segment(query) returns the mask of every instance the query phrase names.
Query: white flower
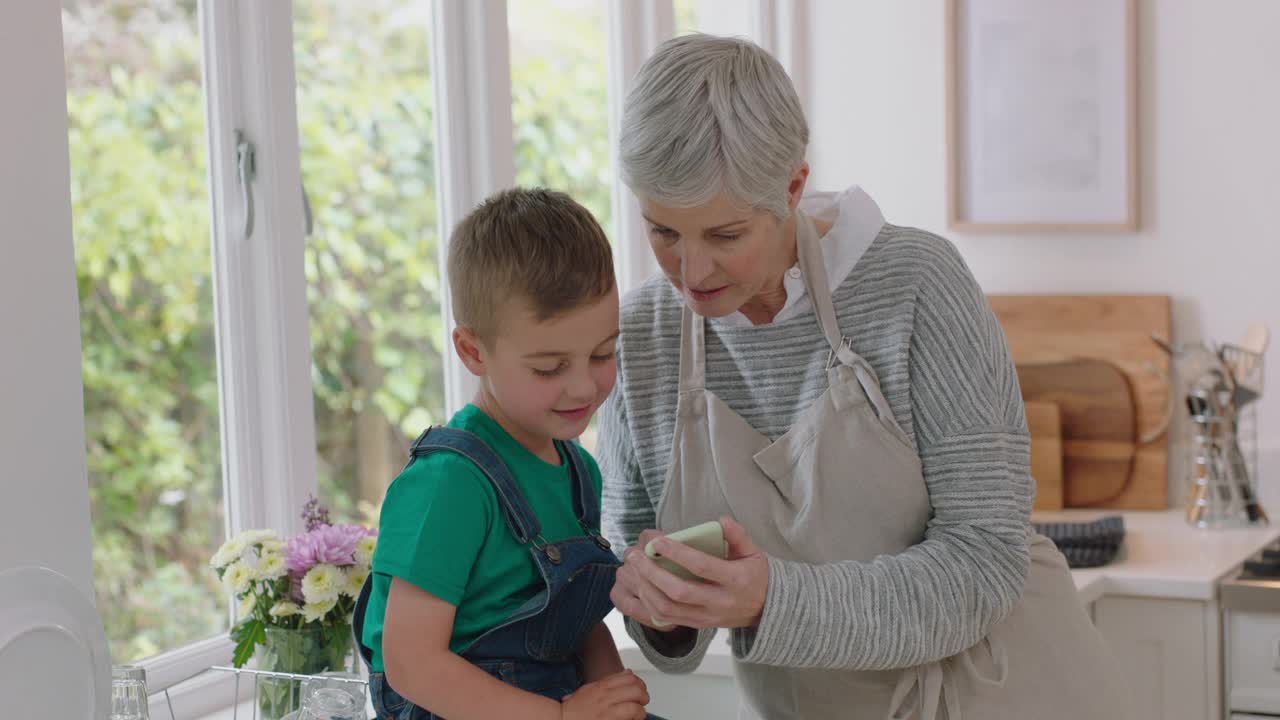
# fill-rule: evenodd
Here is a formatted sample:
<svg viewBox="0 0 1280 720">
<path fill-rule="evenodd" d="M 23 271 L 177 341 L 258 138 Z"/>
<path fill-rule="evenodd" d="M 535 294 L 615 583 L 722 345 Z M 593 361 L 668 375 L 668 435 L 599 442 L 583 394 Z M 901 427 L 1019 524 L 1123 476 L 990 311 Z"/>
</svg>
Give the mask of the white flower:
<svg viewBox="0 0 1280 720">
<path fill-rule="evenodd" d="M 256 568 L 255 577 L 259 580 L 273 580 L 284 576 L 288 573 L 286 562 L 284 557 L 277 553 L 265 553 L 259 560 Z"/>
<path fill-rule="evenodd" d="M 237 595 L 244 593 L 248 590 L 253 579 L 253 571 L 242 563 L 237 561 L 226 567 L 223 577 L 223 581 L 224 585 L 228 591 Z"/>
<path fill-rule="evenodd" d="M 214 555 L 211 560 L 211 565 L 215 568 L 222 568 L 239 559 L 244 553 L 246 549 L 246 545 L 240 537 L 236 537 L 225 542 Z"/>
<path fill-rule="evenodd" d="M 265 543 L 269 541 L 274 541 L 279 542 L 277 533 L 273 530 L 250 530 L 242 533 L 239 538 L 248 546 Z"/>
<path fill-rule="evenodd" d="M 269 611 L 269 615 L 273 617 L 286 617 L 298 614 L 302 612 L 302 608 L 290 601 L 286 600 L 282 600 L 274 605 Z"/>
<path fill-rule="evenodd" d="M 347 581 L 346 585 L 342 591 L 347 596 L 354 598 L 358 597 L 365 582 L 370 573 L 368 569 L 357 566 L 352 566 L 346 570 L 346 577 Z"/>
<path fill-rule="evenodd" d="M 303 579 L 302 585 L 303 595 L 308 605 L 336 601 L 346 582 L 345 576 L 340 569 L 331 564 L 323 563 L 315 566 L 308 571 Z"/>
<path fill-rule="evenodd" d="M 287 543 L 284 541 L 276 539 L 270 539 L 262 542 L 261 545 L 263 553 L 283 553 L 287 547 Z"/>
<path fill-rule="evenodd" d="M 357 565 L 367 568 L 371 566 L 372 559 L 377 540 L 376 536 L 365 536 L 357 542 L 354 554 L 354 560 Z"/>
<path fill-rule="evenodd" d="M 315 603 L 308 603 L 303 606 L 302 610 L 304 617 L 307 622 L 313 622 L 321 620 L 336 604 L 336 599 Z"/>
<path fill-rule="evenodd" d="M 253 546 L 248 546 L 238 560 L 243 564 L 256 576 L 259 563 L 259 555 Z"/>
<path fill-rule="evenodd" d="M 243 619 L 251 615 L 258 598 L 253 593 L 248 593 L 241 598 L 238 608 L 237 617 Z"/>
</svg>

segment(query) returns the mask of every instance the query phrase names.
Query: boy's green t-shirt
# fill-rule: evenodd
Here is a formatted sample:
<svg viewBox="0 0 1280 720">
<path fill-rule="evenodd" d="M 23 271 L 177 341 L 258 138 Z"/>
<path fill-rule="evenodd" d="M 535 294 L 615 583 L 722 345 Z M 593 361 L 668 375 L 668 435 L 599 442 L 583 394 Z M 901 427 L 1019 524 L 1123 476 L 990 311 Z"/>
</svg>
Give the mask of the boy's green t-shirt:
<svg viewBox="0 0 1280 720">
<path fill-rule="evenodd" d="M 481 470 L 467 458 L 452 452 L 439 452 L 415 459 L 390 485 L 381 508 L 378 541 L 373 560 L 372 586 L 362 634 L 363 643 L 373 651 L 373 671 L 383 672 L 382 635 L 387 599 L 393 575 L 408 582 L 457 607 L 450 649 L 461 653 L 486 631 L 504 622 L 519 607 L 544 587 L 541 577 L 527 547 L 519 544 L 510 533 L 493 487 Z M 541 525 L 543 537 L 550 543 L 584 534 L 573 513 L 571 474 L 566 459 L 558 466 L 547 463 L 527 450 L 475 405 L 468 405 L 451 419 L 447 426 L 472 432 L 491 447 L 506 464 Z M 601 475 L 593 458 L 583 450 L 582 454 L 599 502 L 601 497 Z"/>
</svg>

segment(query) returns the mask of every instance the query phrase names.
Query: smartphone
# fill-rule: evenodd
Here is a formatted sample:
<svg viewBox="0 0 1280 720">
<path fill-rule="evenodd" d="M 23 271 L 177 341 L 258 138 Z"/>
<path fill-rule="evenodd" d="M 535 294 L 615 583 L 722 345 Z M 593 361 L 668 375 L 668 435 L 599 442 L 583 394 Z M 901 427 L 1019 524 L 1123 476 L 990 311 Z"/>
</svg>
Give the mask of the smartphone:
<svg viewBox="0 0 1280 720">
<path fill-rule="evenodd" d="M 727 559 L 727 546 L 724 539 L 722 525 L 717 521 L 710 521 L 666 535 L 669 540 L 681 543 L 704 553 L 720 559 Z M 685 568 L 656 552 L 653 541 L 645 546 L 645 554 L 666 570 L 686 580 L 697 581 L 702 579 Z"/>
</svg>

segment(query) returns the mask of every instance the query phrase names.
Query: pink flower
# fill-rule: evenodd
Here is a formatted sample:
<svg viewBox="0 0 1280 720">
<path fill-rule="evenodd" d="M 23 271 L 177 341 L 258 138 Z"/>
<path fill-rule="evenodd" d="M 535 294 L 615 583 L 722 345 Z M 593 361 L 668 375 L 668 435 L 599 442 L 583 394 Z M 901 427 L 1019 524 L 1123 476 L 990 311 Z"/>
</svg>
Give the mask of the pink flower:
<svg viewBox="0 0 1280 720">
<path fill-rule="evenodd" d="M 366 536 L 376 534 L 369 529 L 358 525 L 318 525 L 314 529 L 291 538 L 288 543 L 286 551 L 286 563 L 289 570 L 295 573 L 304 573 L 316 564 L 327 563 L 339 566 L 348 566 L 354 564 L 354 554 L 358 541 Z"/>
</svg>

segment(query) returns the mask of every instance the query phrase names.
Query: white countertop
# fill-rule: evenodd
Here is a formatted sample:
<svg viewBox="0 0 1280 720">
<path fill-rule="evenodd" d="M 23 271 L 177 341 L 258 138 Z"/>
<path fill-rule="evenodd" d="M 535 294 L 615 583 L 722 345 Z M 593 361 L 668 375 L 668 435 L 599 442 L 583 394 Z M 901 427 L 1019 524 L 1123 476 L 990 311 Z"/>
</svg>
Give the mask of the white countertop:
<svg viewBox="0 0 1280 720">
<path fill-rule="evenodd" d="M 1280 536 L 1280 527 L 1209 530 L 1196 529 L 1185 523 L 1181 509 L 1145 512 L 1096 510 L 1071 510 L 1049 513 L 1034 513 L 1032 520 L 1039 522 L 1085 522 L 1109 515 L 1122 514 L 1125 525 L 1125 541 L 1116 558 L 1104 567 L 1072 570 L 1072 574 L 1082 603 L 1088 604 L 1105 595 L 1119 595 L 1209 601 L 1216 598 L 1218 581 L 1239 567 L 1245 559 Z M 653 669 L 624 630 L 622 617 L 616 611 L 606 618 L 626 666 L 639 670 Z M 729 633 L 721 631 L 697 673 L 712 675 L 731 675 L 731 651 L 728 643 Z"/>
<path fill-rule="evenodd" d="M 1208 601 L 1216 598 L 1218 581 L 1239 567 L 1245 559 L 1280 536 L 1280 527 L 1202 530 L 1186 525 L 1181 509 L 1155 512 L 1121 512 L 1101 510 L 1075 510 L 1033 514 L 1033 522 L 1081 522 L 1119 513 L 1124 518 L 1125 540 L 1116 558 L 1110 564 L 1097 568 L 1072 570 L 1072 574 L 1083 603 L 1091 603 L 1105 594 Z"/>
</svg>

